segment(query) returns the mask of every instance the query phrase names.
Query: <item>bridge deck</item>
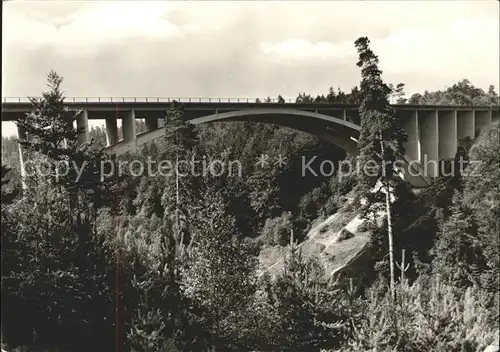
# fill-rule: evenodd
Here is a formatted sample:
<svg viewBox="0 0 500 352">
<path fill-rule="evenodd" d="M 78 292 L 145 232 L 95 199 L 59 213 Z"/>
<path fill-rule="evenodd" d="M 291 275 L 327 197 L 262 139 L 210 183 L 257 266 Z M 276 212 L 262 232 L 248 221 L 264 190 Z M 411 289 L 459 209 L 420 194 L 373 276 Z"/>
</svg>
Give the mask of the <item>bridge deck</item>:
<svg viewBox="0 0 500 352">
<path fill-rule="evenodd" d="M 166 98 L 154 97 L 134 98 L 120 97 L 116 98 L 90 97 L 68 97 L 65 101 L 68 107 L 75 110 L 86 109 L 90 112 L 88 119 L 102 119 L 106 117 L 98 113 L 103 113 L 109 116 L 109 112 L 113 111 L 121 119 L 120 112 L 135 109 L 139 118 L 141 114 L 158 113 L 162 114 L 174 100 L 180 102 L 184 107 L 185 111 L 198 112 L 204 114 L 209 113 L 259 108 L 268 108 L 273 107 L 297 109 L 328 114 L 339 113 L 353 115 L 357 114 L 358 105 L 350 104 L 306 103 L 299 103 L 288 101 L 284 103 L 272 102 L 268 103 L 262 102 L 256 104 L 255 99 L 245 98 Z M 13 121 L 21 114 L 28 112 L 33 108 L 28 98 L 12 98 L 4 97 L 2 104 L 2 121 Z M 425 105 L 393 104 L 393 108 L 399 113 L 421 110 L 493 110 L 498 111 L 500 107 L 477 106 Z"/>
</svg>

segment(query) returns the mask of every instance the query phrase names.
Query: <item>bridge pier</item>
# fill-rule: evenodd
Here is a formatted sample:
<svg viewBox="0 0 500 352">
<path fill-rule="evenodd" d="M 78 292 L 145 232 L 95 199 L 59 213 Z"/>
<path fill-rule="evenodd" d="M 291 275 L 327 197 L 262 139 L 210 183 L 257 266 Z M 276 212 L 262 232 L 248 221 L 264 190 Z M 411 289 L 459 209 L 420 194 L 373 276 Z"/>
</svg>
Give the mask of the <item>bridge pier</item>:
<svg viewBox="0 0 500 352">
<path fill-rule="evenodd" d="M 86 109 L 82 109 L 82 110 L 78 115 L 76 120 L 77 130 L 81 132 L 78 135 L 78 139 L 81 144 L 83 144 L 89 142 L 89 136 L 88 115 L 88 110 Z"/>
<path fill-rule="evenodd" d="M 116 116 L 112 116 L 114 117 L 109 117 L 105 119 L 106 125 L 106 131 L 107 147 L 115 145 L 118 141 L 118 137 L 117 120 Z"/>
<path fill-rule="evenodd" d="M 122 118 L 123 140 L 129 143 L 131 147 L 131 152 L 135 152 L 137 147 L 136 142 L 136 130 L 135 111 L 133 108 L 132 110 L 124 112 L 124 116 Z"/>
<path fill-rule="evenodd" d="M 444 111 L 438 110 L 438 130 L 439 136 L 438 140 L 439 144 L 439 149 L 438 160 L 447 159 L 452 159 L 455 157 L 457 149 L 457 110 L 448 111 Z"/>
<path fill-rule="evenodd" d="M 457 139 L 463 139 L 468 137 L 474 140 L 475 134 L 475 125 L 474 114 L 472 110 L 470 111 L 457 111 Z"/>
<path fill-rule="evenodd" d="M 147 131 L 150 131 L 158 128 L 158 118 L 155 116 L 149 116 L 145 117 L 145 126 Z"/>
<path fill-rule="evenodd" d="M 78 115 L 76 120 L 77 130 L 81 131 L 78 136 L 78 139 L 81 144 L 89 142 L 89 136 L 88 115 L 88 110 L 86 109 L 82 109 L 82 110 Z"/>
<path fill-rule="evenodd" d="M 436 177 L 438 169 L 437 165 L 439 154 L 439 137 L 438 110 L 418 110 L 419 125 L 420 127 L 421 154 L 420 158 L 423 168 L 424 176 L 432 178 Z"/>
<path fill-rule="evenodd" d="M 342 117 L 343 121 L 347 121 L 347 116 L 346 109 L 343 109 L 342 112 Z"/>
<path fill-rule="evenodd" d="M 492 111 L 490 110 L 482 110 L 474 109 L 475 118 L 475 136 L 479 135 L 484 128 L 491 124 L 492 120 Z"/>
<path fill-rule="evenodd" d="M 25 180 L 26 176 L 26 172 L 25 168 L 23 150 L 22 146 L 18 142 L 19 160 L 20 166 L 21 180 L 22 188 L 25 189 L 27 188 Z M 17 126 L 17 136 L 18 140 L 27 140 L 28 137 L 27 132 L 23 127 Z"/>
<path fill-rule="evenodd" d="M 493 111 L 492 114 L 492 123 L 498 123 L 500 119 L 500 112 L 498 111 Z"/>
<path fill-rule="evenodd" d="M 421 148 L 420 141 L 419 129 L 418 118 L 418 111 L 413 111 L 406 124 L 404 129 L 408 137 L 406 145 L 406 154 L 410 161 L 420 161 L 421 152 L 420 149 Z"/>
</svg>

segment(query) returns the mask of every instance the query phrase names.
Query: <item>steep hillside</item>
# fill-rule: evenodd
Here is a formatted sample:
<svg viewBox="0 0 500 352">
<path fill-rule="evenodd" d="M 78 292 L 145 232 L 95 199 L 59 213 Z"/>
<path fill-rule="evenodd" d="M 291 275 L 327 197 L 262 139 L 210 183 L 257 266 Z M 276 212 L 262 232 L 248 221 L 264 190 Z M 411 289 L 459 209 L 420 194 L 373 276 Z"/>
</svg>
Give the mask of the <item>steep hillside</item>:
<svg viewBox="0 0 500 352">
<path fill-rule="evenodd" d="M 298 245 L 306 258 L 317 257 L 323 265 L 326 272 L 341 278 L 351 277 L 361 279 L 372 271 L 374 263 L 381 259 L 371 248 L 370 241 L 372 230 L 365 224 L 365 220 L 361 218 L 357 210 L 353 205 L 353 198 L 349 198 L 338 211 L 322 221 L 318 219 L 311 227 L 304 241 Z M 403 239 L 401 247 L 413 252 L 426 263 L 428 256 L 428 251 L 432 245 L 437 227 L 437 219 L 447 211 L 454 188 L 454 179 L 438 179 L 428 188 L 424 190 L 416 190 L 411 214 L 397 219 L 398 237 Z M 283 268 L 283 259 L 287 248 L 279 246 L 265 246 L 259 254 L 260 274 L 267 272 L 273 276 L 277 275 Z M 377 220 L 380 227 L 383 223 L 383 213 Z"/>
<path fill-rule="evenodd" d="M 325 267 L 326 271 L 332 273 L 338 270 L 355 257 L 357 253 L 365 247 L 370 239 L 369 232 L 365 231 L 360 231 L 360 225 L 364 222 L 352 207 L 352 199 L 350 199 L 335 213 L 323 221 L 317 221 L 313 224 L 304 241 L 299 244 L 303 255 L 307 258 L 312 257 L 317 257 Z M 267 246 L 262 249 L 259 257 L 261 274 L 266 271 L 272 275 L 279 273 L 283 266 L 283 257 L 285 252 L 285 248 L 280 246 Z"/>
</svg>

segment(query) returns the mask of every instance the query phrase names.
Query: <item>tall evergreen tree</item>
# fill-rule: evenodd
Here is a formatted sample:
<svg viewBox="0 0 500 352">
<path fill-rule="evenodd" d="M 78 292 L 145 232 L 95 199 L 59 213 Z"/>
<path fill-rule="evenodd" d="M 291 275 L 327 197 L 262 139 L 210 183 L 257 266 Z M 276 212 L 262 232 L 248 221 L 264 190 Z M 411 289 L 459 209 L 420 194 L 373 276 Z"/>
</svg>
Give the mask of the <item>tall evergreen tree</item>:
<svg viewBox="0 0 500 352">
<path fill-rule="evenodd" d="M 196 157 L 196 149 L 199 143 L 198 136 L 194 126 L 184 119 L 183 111 L 181 107 L 174 103 L 168 110 L 166 115 L 165 134 L 162 156 L 162 160 L 170 160 L 173 166 L 173 175 L 167 177 L 161 200 L 163 208 L 165 209 L 164 218 L 168 218 L 174 226 L 176 235 L 176 242 L 183 243 L 190 240 L 186 237 L 189 233 L 189 217 L 197 206 L 196 200 L 200 199 L 198 192 L 200 188 L 200 168 L 195 166 L 194 161 Z"/>
<path fill-rule="evenodd" d="M 29 137 L 27 140 L 22 139 L 18 141 L 22 146 L 32 151 L 35 151 L 47 156 L 49 159 L 57 161 L 62 160 L 67 160 L 68 156 L 73 154 L 78 147 L 77 142 L 78 132 L 73 126 L 77 118 L 78 112 L 72 111 L 64 104 L 64 95 L 60 88 L 63 79 L 55 71 L 50 71 L 48 75 L 47 85 L 50 90 L 42 93 L 42 98 L 29 98 L 33 108 L 32 112 L 20 116 L 16 121 L 18 127 L 24 129 Z"/>
<path fill-rule="evenodd" d="M 78 130 L 72 126 L 78 112 L 70 111 L 64 103 L 64 97 L 60 87 L 63 79 L 52 71 L 48 77 L 49 91 L 44 93 L 41 99 L 31 99 L 34 111 L 16 120 L 19 126 L 27 131 L 29 138 L 18 142 L 31 154 L 32 161 L 41 161 L 50 166 L 50 173 L 34 177 L 15 208 L 7 213 L 9 226 L 6 231 L 2 231 L 2 242 L 9 243 L 6 248 L 2 247 L 2 259 L 6 257 L 11 264 L 2 274 L 2 292 L 9 299 L 1 305 L 8 309 L 18 310 L 22 319 L 28 319 L 31 323 L 23 327 L 22 343 L 54 346 L 58 344 L 56 336 L 61 336 L 59 347 L 69 348 L 69 340 L 83 349 L 91 343 L 88 337 L 100 330 L 101 337 L 112 333 L 113 325 L 112 300 L 110 290 L 115 281 L 108 281 L 113 257 L 104 241 L 96 236 L 95 228 L 98 209 L 108 205 L 113 205 L 115 178 L 101 179 L 101 162 L 108 158 L 103 149 L 78 143 Z M 57 174 L 57 167 L 66 162 L 66 175 Z M 112 349 L 113 339 L 109 339 L 102 345 Z M 11 325 L 19 327 L 24 323 L 13 320 Z"/>
<path fill-rule="evenodd" d="M 165 135 L 164 139 L 156 144 L 147 154 L 143 153 L 144 159 L 150 158 L 154 162 L 152 166 L 153 174 L 142 176 L 139 185 L 139 191 L 134 201 L 135 205 L 142 214 L 149 217 L 153 214 L 159 217 L 167 219 L 176 227 L 180 237 L 188 224 L 187 220 L 197 197 L 197 191 L 200 182 L 200 166 L 192 165 L 199 142 L 198 136 L 194 126 L 184 119 L 182 108 L 175 101 L 166 111 Z"/>
<path fill-rule="evenodd" d="M 142 175 L 134 203 L 138 210 L 136 217 L 141 222 L 148 223 L 150 218 L 158 220 L 153 238 L 158 244 L 156 259 L 148 265 L 150 269 L 135 283 L 135 287 L 142 287 L 144 291 L 141 295 L 141 303 L 136 312 L 136 316 L 129 332 L 128 339 L 137 351 L 145 351 L 149 349 L 166 350 L 174 350 L 172 344 L 181 350 L 191 350 L 204 341 L 204 333 L 197 326 L 199 320 L 190 318 L 196 308 L 182 293 L 179 285 L 182 278 L 181 268 L 184 262 L 188 243 L 191 239 L 191 234 L 198 203 L 200 199 L 198 192 L 201 184 L 200 178 L 196 175 L 200 170 L 192 164 L 198 144 L 198 137 L 193 125 L 184 120 L 182 107 L 174 102 L 166 112 L 165 138 L 144 151 L 142 157 L 156 162 L 153 166 L 153 174 Z M 167 162 L 163 169 L 160 163 Z M 160 307 L 159 311 L 154 307 Z"/>
<path fill-rule="evenodd" d="M 391 107 L 388 99 L 391 89 L 383 81 L 381 76 L 382 72 L 378 67 L 379 59 L 369 47 L 370 40 L 365 37 L 360 37 L 354 42 L 359 55 L 357 66 L 361 68 L 362 81 L 360 85 L 361 89 L 362 99 L 359 109 L 361 120 L 361 132 L 358 146 L 360 150 L 360 159 L 362 167 L 360 178 L 360 187 L 367 199 L 367 205 L 364 209 L 372 210 L 374 205 L 379 204 L 385 199 L 385 213 L 388 225 L 390 278 L 391 290 L 394 294 L 395 281 L 394 274 L 394 258 L 391 210 L 392 187 L 395 181 L 394 172 L 394 163 L 399 155 L 404 155 L 404 144 L 407 137 L 396 115 L 395 110 Z M 375 188 L 380 181 L 382 187 Z M 367 169 L 366 165 L 374 166 Z"/>
<path fill-rule="evenodd" d="M 49 90 L 42 93 L 42 98 L 29 98 L 33 108 L 31 112 L 21 116 L 16 120 L 17 126 L 26 131 L 28 138 L 18 140 L 19 144 L 27 151 L 30 161 L 50 165 L 46 180 L 64 186 L 70 193 L 70 207 L 76 210 L 77 218 L 84 213 L 88 216 L 96 217 L 98 207 L 114 204 L 116 192 L 120 191 L 117 172 L 110 177 L 103 178 L 101 172 L 101 166 L 115 162 L 105 152 L 102 146 L 83 143 L 79 141 L 78 136 L 85 131 L 73 127 L 80 111 L 71 111 L 64 101 L 65 97 L 60 87 L 64 79 L 55 72 L 51 70 L 47 78 Z"/>
</svg>

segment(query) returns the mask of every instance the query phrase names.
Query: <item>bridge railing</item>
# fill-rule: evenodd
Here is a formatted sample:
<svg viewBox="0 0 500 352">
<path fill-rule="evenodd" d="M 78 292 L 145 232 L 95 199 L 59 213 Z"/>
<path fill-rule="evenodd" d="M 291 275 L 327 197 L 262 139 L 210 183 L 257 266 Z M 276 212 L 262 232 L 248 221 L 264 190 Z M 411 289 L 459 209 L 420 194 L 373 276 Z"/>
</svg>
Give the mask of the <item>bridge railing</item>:
<svg viewBox="0 0 500 352">
<path fill-rule="evenodd" d="M 147 103 L 151 102 L 164 103 L 169 103 L 174 101 L 186 103 L 192 102 L 205 103 L 255 103 L 258 98 L 252 98 L 230 97 L 226 98 L 212 97 L 136 97 L 65 97 L 65 102 L 76 103 L 141 103 L 139 102 Z M 3 103 L 30 103 L 30 98 L 26 97 L 3 97 Z M 290 103 L 294 103 L 296 99 L 286 99 L 285 102 Z M 278 103 L 277 99 L 271 99 L 270 103 Z M 259 101 L 263 103 L 267 103 L 264 99 Z"/>
</svg>

